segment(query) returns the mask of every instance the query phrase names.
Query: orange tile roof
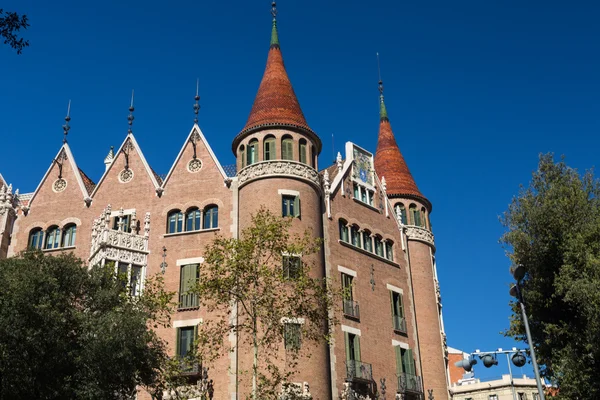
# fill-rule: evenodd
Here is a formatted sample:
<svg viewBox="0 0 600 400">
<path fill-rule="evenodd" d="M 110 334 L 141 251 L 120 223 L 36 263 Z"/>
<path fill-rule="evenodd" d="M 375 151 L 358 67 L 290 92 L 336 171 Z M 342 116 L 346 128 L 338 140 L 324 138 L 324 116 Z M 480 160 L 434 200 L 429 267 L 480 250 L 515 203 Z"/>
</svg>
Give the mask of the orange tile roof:
<svg viewBox="0 0 600 400">
<path fill-rule="evenodd" d="M 382 98 L 381 101 L 381 113 L 378 141 L 374 162 L 376 172 L 379 177 L 385 177 L 388 197 L 414 197 L 425 202 L 425 203 L 431 210 L 431 204 L 419 190 L 414 179 L 398 146 L 393 133 Z"/>
</svg>

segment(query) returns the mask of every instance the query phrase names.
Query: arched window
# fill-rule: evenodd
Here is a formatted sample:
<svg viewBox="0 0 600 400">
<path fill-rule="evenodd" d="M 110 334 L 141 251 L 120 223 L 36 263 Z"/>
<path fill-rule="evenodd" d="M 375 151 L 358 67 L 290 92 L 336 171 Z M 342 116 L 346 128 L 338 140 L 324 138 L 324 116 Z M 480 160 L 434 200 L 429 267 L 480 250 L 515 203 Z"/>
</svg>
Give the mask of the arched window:
<svg viewBox="0 0 600 400">
<path fill-rule="evenodd" d="M 425 207 L 422 207 L 421 212 L 421 226 L 425 228 L 427 228 L 427 216 Z"/>
<path fill-rule="evenodd" d="M 314 168 L 316 168 L 316 157 L 314 151 L 314 146 L 311 145 L 311 166 Z"/>
<path fill-rule="evenodd" d="M 264 158 L 263 156 L 264 161 L 273 160 L 277 158 L 276 155 L 276 141 L 274 136 L 267 136 L 264 140 L 264 147 L 263 152 Z"/>
<path fill-rule="evenodd" d="M 256 139 L 252 139 L 248 145 L 247 150 L 247 165 L 250 165 L 257 162 L 258 160 L 258 140 Z"/>
<path fill-rule="evenodd" d="M 285 160 L 293 160 L 293 139 L 289 136 L 284 136 L 282 140 L 282 159 Z"/>
<path fill-rule="evenodd" d="M 75 246 L 76 234 L 76 232 L 77 228 L 75 224 L 67 224 L 63 229 L 62 246 L 60 247 L 68 247 Z"/>
<path fill-rule="evenodd" d="M 241 160 L 241 166 L 242 168 L 246 166 L 245 146 L 243 145 L 241 145 L 239 149 L 239 155 L 238 155 Z"/>
<path fill-rule="evenodd" d="M 169 212 L 168 216 L 167 233 L 177 233 L 183 231 L 183 225 L 184 217 L 183 213 L 179 210 L 174 210 Z"/>
<path fill-rule="evenodd" d="M 54 249 L 59 247 L 60 243 L 60 228 L 57 226 L 52 226 L 47 229 L 46 235 L 44 249 Z"/>
<path fill-rule="evenodd" d="M 385 243 L 385 255 L 388 260 L 393 261 L 393 242 L 389 240 L 386 240 Z"/>
<path fill-rule="evenodd" d="M 341 240 L 348 243 L 349 241 L 348 231 L 347 222 L 344 220 L 340 219 L 339 222 L 340 240 Z"/>
<path fill-rule="evenodd" d="M 300 139 L 299 144 L 299 160 L 302 164 L 303 163 L 307 164 L 307 143 L 305 139 Z"/>
<path fill-rule="evenodd" d="M 364 249 L 367 251 L 372 252 L 372 243 L 371 232 L 367 230 L 366 230 L 362 232 L 363 237 Z"/>
<path fill-rule="evenodd" d="M 43 237 L 44 231 L 40 228 L 35 228 L 30 231 L 29 238 L 28 247 L 32 249 L 42 249 L 43 243 Z"/>
<path fill-rule="evenodd" d="M 358 226 L 354 225 L 353 225 L 350 230 L 351 236 L 351 240 L 353 245 L 357 247 L 362 247 L 361 244 L 361 239 L 359 230 Z"/>
<path fill-rule="evenodd" d="M 206 207 L 204 211 L 204 223 L 203 228 L 206 229 L 217 228 L 218 226 L 218 208 L 215 204 L 210 206 Z"/>
<path fill-rule="evenodd" d="M 385 256 L 384 255 L 384 252 L 382 238 L 378 235 L 374 237 L 375 253 L 377 255 L 381 257 Z"/>
<path fill-rule="evenodd" d="M 400 203 L 398 203 L 394 206 L 394 210 L 396 214 L 396 215 L 400 215 L 401 220 L 402 224 L 406 225 L 408 224 L 407 219 L 407 215 L 406 210 L 404 204 Z"/>
<path fill-rule="evenodd" d="M 189 209 L 186 213 L 186 218 L 185 231 L 195 231 L 201 229 L 201 211 L 197 208 L 194 207 Z"/>
<path fill-rule="evenodd" d="M 409 207 L 410 216 L 412 225 L 419 226 L 421 226 L 421 218 L 420 213 L 415 204 L 411 204 Z"/>
</svg>

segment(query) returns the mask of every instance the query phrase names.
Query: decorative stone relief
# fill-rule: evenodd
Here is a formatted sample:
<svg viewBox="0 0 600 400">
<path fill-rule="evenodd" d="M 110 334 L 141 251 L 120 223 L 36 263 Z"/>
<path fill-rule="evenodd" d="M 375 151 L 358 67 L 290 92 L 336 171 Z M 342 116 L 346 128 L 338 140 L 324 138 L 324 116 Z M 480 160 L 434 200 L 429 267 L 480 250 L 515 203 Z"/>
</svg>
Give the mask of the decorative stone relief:
<svg viewBox="0 0 600 400">
<path fill-rule="evenodd" d="M 118 178 L 121 183 L 126 183 L 132 180 L 133 176 L 134 175 L 132 170 L 128 168 L 127 169 L 123 169 L 119 174 Z"/>
<path fill-rule="evenodd" d="M 427 229 L 415 226 L 407 226 L 405 231 L 406 235 L 409 240 L 414 240 L 423 242 L 434 246 L 434 235 Z"/>
<path fill-rule="evenodd" d="M 251 181 L 268 176 L 292 176 L 308 182 L 319 188 L 321 187 L 319 175 L 315 169 L 305 164 L 293 161 L 263 161 L 248 166 L 241 170 L 238 175 L 239 185 L 241 187 Z"/>
<path fill-rule="evenodd" d="M 436 279 L 434 280 L 435 286 L 435 290 L 438 304 L 441 306 L 442 301 L 440 285 L 438 280 Z"/>
<path fill-rule="evenodd" d="M 197 158 L 195 159 L 193 159 L 189 162 L 187 167 L 189 172 L 195 173 L 200 171 L 202 167 L 202 161 Z"/>
<path fill-rule="evenodd" d="M 67 182 L 65 179 L 61 178 L 55 180 L 52 187 L 53 191 L 57 193 L 65 190 L 67 186 Z"/>
<path fill-rule="evenodd" d="M 310 400 L 313 398 L 310 392 L 308 382 L 301 383 L 288 383 L 283 386 L 279 400 Z"/>
</svg>

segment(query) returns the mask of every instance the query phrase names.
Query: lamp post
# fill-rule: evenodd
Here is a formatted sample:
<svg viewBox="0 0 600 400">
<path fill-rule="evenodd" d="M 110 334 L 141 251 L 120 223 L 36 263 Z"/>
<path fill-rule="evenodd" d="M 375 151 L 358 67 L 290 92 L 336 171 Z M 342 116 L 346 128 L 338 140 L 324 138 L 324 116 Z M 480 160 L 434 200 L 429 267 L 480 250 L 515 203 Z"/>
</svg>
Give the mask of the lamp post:
<svg viewBox="0 0 600 400">
<path fill-rule="evenodd" d="M 526 310 L 522 296 L 520 284 L 526 273 L 525 268 L 519 264 L 512 270 L 512 274 L 516 281 L 516 283 L 511 286 L 510 292 L 511 296 L 515 297 L 519 303 L 522 314 L 524 326 L 525 326 L 526 334 L 529 346 L 538 390 L 540 400 L 545 400 L 544 394 L 535 353 L 530 331 Z"/>
</svg>

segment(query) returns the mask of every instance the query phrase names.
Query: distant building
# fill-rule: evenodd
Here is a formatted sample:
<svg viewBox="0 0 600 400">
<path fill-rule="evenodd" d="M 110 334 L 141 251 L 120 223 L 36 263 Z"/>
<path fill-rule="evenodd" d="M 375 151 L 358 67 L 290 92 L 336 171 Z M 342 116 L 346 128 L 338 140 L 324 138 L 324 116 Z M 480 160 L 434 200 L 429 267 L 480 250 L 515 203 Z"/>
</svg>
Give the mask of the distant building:
<svg viewBox="0 0 600 400">
<path fill-rule="evenodd" d="M 513 400 L 515 395 L 517 400 L 538 400 L 539 398 L 535 379 L 524 376 L 517 378 L 513 378 L 513 383 L 511 386 L 511 379 L 509 374 L 503 375 L 501 379 L 486 381 L 482 381 L 473 377 L 473 372 L 465 374 L 470 376 L 460 380 L 460 382 L 452 384 L 450 391 L 453 400 Z M 513 384 L 514 386 L 514 397 L 513 394 Z"/>
</svg>

